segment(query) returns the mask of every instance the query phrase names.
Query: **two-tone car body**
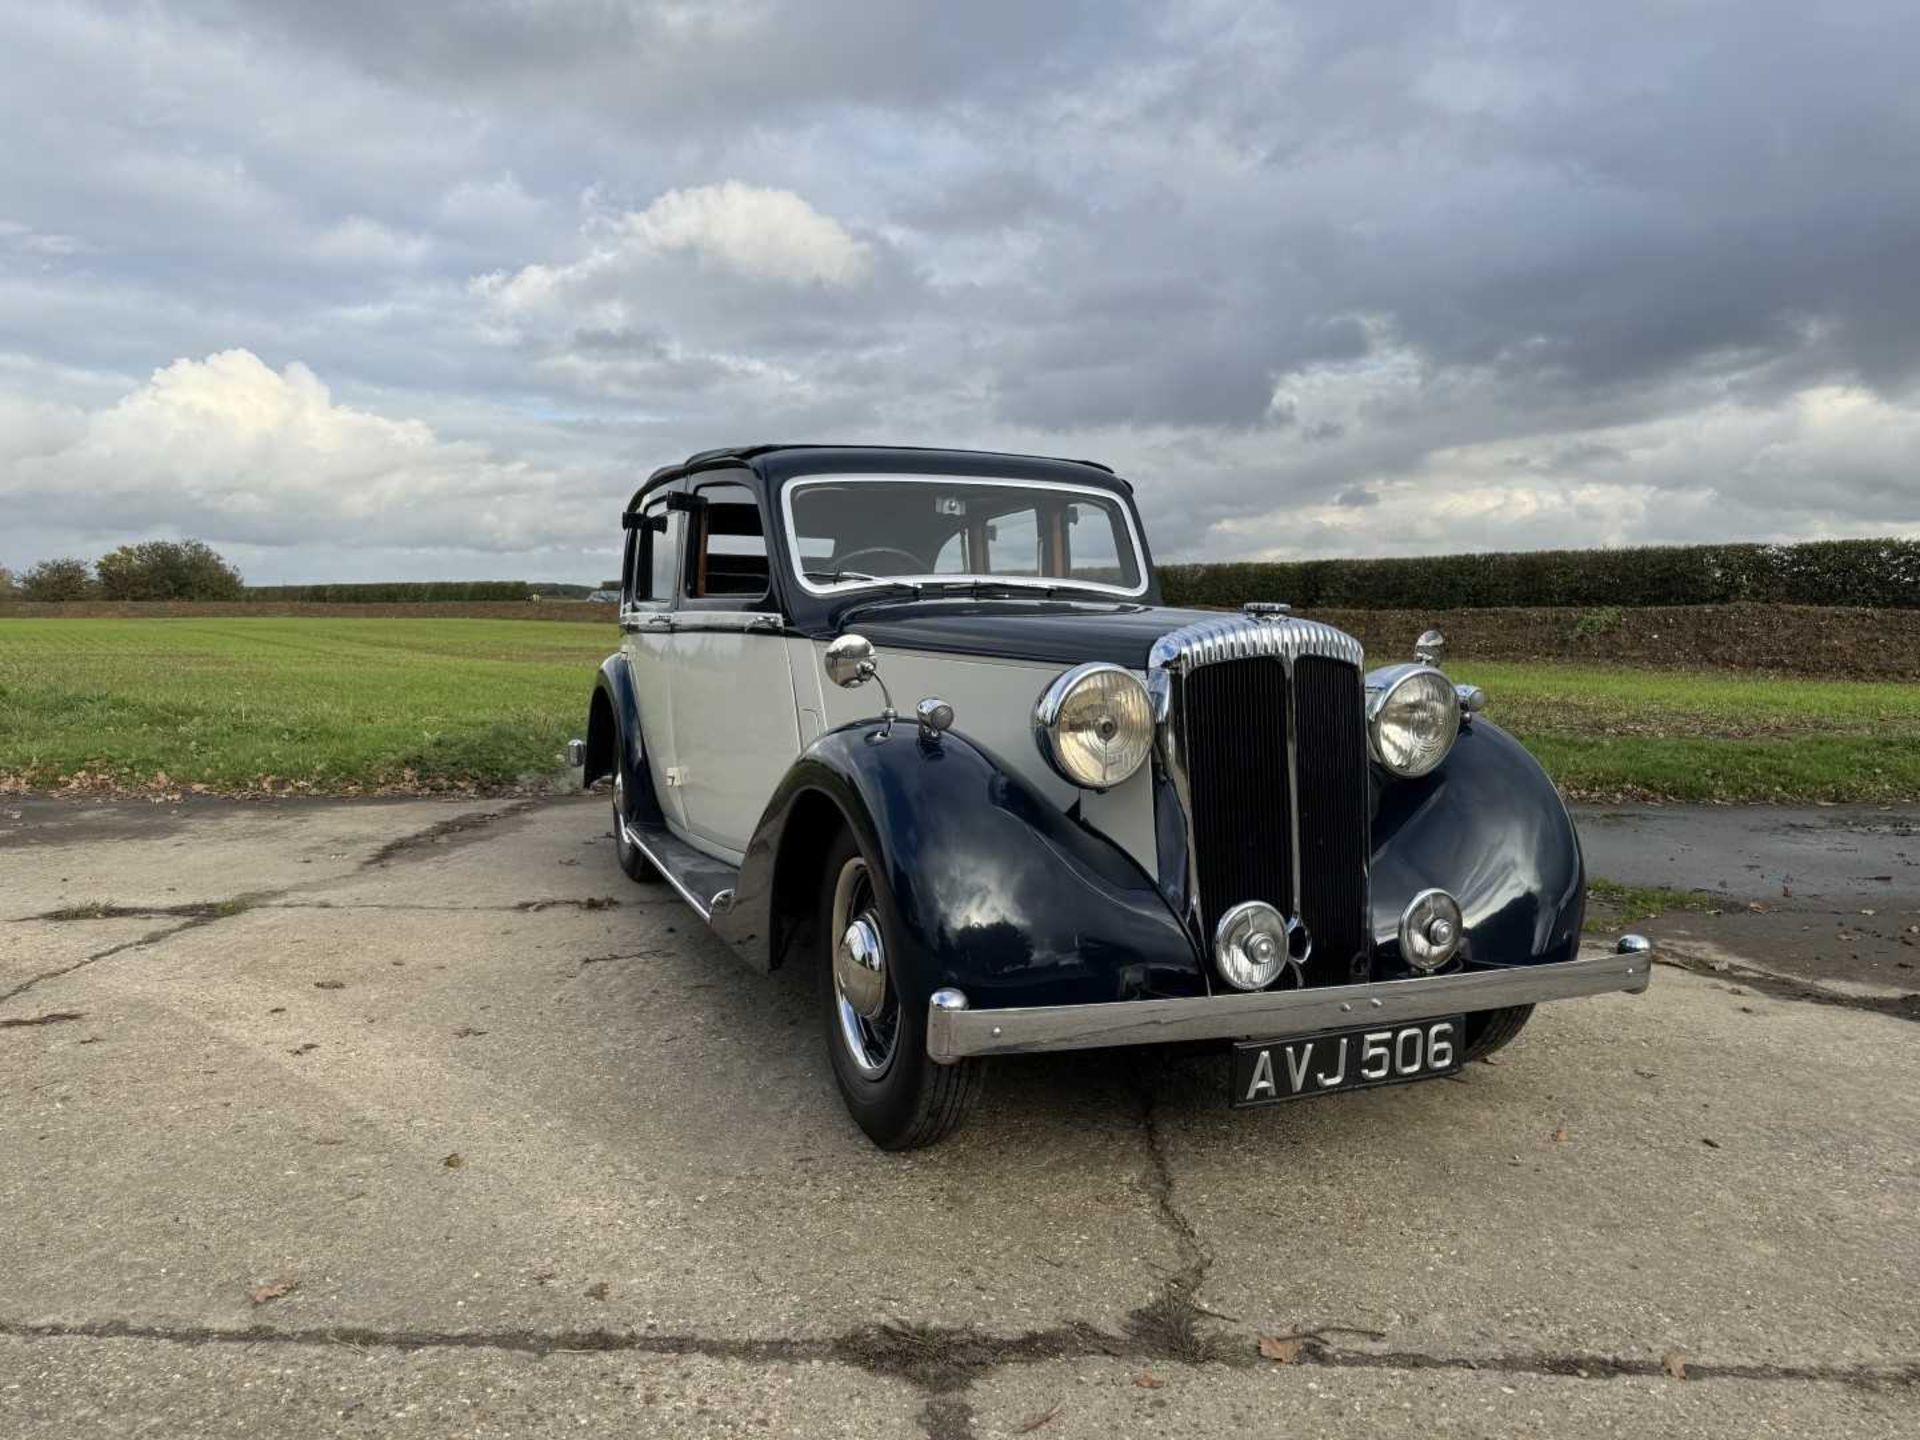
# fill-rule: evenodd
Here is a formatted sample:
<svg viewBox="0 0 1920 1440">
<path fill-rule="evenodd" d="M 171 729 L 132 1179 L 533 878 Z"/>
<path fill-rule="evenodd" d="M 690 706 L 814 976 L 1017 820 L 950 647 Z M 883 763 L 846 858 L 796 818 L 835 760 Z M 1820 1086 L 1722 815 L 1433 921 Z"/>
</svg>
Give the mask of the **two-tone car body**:
<svg viewBox="0 0 1920 1440">
<path fill-rule="evenodd" d="M 664 879 L 753 967 L 811 966 L 834 1070 L 852 1115 L 881 1146 L 923 1145 L 953 1128 L 978 1090 L 984 1057 L 1053 1049 L 1200 1041 L 1232 1049 L 1230 1099 L 1240 1105 L 1442 1074 L 1512 1038 L 1538 1001 L 1647 986 L 1651 959 L 1641 948 L 1581 958 L 1584 885 L 1580 848 L 1562 798 L 1532 758 L 1426 657 L 1369 672 L 1352 636 L 1272 604 L 1231 613 L 1165 607 L 1129 484 L 1093 463 L 963 451 L 766 446 L 704 452 L 652 474 L 626 507 L 620 649 L 600 669 L 578 758 L 586 784 L 610 783 L 619 862 L 634 879 Z"/>
</svg>

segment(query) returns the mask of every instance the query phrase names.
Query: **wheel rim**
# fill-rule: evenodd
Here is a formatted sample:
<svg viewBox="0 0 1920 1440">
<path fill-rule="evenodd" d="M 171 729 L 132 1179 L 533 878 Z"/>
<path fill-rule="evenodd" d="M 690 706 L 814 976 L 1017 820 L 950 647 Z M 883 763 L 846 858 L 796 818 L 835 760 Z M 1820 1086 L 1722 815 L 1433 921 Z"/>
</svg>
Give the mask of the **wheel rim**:
<svg viewBox="0 0 1920 1440">
<path fill-rule="evenodd" d="M 872 1079 L 884 1074 L 892 1061 L 899 1036 L 900 1009 L 885 950 L 885 936 L 872 879 L 864 859 L 856 856 L 848 860 L 836 878 L 830 926 L 836 1031 L 843 1050 L 858 1072 Z"/>
</svg>

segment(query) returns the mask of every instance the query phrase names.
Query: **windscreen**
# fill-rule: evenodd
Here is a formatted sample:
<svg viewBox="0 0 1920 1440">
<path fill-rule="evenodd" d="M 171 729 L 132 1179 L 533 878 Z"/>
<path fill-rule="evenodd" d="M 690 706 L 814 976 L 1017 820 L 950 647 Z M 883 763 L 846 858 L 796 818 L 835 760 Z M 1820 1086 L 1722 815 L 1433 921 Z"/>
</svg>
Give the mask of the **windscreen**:
<svg viewBox="0 0 1920 1440">
<path fill-rule="evenodd" d="M 787 491 L 791 546 L 808 590 L 826 592 L 899 580 L 938 583 L 998 582 L 1009 586 L 1096 588 L 1132 594 L 1144 590 L 1142 566 L 1127 513 L 1118 498 L 1102 491 L 1050 484 L 941 477 L 883 477 L 812 478 L 794 482 Z"/>
</svg>

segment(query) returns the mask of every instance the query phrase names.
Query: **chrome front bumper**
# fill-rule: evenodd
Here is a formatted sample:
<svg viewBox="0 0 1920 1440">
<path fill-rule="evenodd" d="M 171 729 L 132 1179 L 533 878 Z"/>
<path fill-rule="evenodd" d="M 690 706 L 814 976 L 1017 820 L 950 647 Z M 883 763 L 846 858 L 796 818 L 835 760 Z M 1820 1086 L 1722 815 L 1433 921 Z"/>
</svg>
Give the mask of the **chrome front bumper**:
<svg viewBox="0 0 1920 1440">
<path fill-rule="evenodd" d="M 963 1057 L 1204 1040 L 1277 1039 L 1378 1023 L 1389 1024 L 1617 991 L 1640 993 L 1650 984 L 1653 955 L 1642 952 L 1360 985 L 1080 1005 L 972 1010 L 957 991 L 940 990 L 928 1007 L 928 1056 L 938 1063 L 953 1063 Z"/>
</svg>

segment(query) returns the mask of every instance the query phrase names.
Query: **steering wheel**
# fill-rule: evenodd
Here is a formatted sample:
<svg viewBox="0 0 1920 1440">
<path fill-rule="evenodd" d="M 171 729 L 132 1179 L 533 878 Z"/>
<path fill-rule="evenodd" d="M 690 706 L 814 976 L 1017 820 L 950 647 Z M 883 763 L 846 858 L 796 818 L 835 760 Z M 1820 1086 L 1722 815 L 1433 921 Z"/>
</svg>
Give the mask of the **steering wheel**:
<svg viewBox="0 0 1920 1440">
<path fill-rule="evenodd" d="M 920 557 L 901 548 L 888 546 L 872 546 L 835 557 L 833 563 L 836 569 L 865 569 L 870 573 L 879 574 L 868 566 L 858 566 L 848 563 L 860 557 L 871 556 L 894 556 L 906 560 L 909 569 L 897 573 L 908 574 L 921 573 L 925 566 Z"/>
</svg>

